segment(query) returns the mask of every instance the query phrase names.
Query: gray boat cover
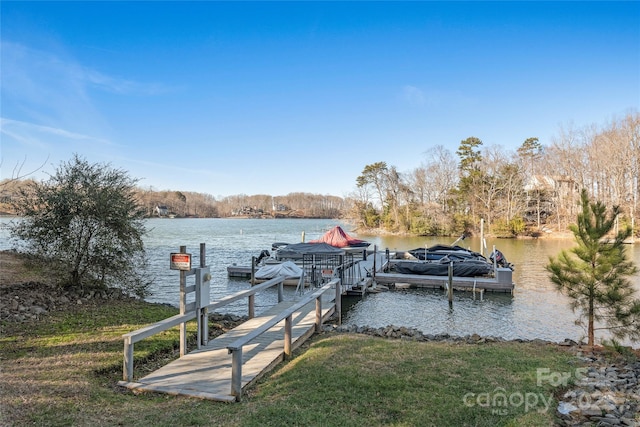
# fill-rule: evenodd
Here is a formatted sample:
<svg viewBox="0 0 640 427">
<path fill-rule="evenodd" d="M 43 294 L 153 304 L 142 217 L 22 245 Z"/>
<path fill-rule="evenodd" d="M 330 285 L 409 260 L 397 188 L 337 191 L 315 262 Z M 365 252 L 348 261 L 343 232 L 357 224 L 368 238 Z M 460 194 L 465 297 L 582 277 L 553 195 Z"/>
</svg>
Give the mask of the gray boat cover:
<svg viewBox="0 0 640 427">
<path fill-rule="evenodd" d="M 292 261 L 287 261 L 277 264 L 270 264 L 260 267 L 255 273 L 255 279 L 269 279 L 274 278 L 279 276 L 283 276 L 287 279 L 297 278 L 301 277 L 303 270 Z"/>
<path fill-rule="evenodd" d="M 304 243 L 291 244 L 278 248 L 276 252 L 276 258 L 283 259 L 283 258 L 296 259 L 301 259 L 304 254 L 329 255 L 344 255 L 346 251 L 332 246 L 326 243 Z"/>
</svg>

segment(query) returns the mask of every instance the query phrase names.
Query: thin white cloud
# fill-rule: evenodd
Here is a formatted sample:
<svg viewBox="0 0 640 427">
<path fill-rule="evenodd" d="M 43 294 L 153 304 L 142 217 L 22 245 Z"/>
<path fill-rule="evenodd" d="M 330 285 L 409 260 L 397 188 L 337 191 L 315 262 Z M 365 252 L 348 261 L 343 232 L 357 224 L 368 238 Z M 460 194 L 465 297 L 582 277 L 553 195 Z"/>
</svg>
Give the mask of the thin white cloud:
<svg viewBox="0 0 640 427">
<path fill-rule="evenodd" d="M 92 69 L 83 68 L 83 77 L 85 81 L 95 86 L 105 90 L 121 94 L 136 95 L 156 95 L 171 92 L 176 90 L 165 85 L 152 83 L 141 83 L 124 79 L 111 77 Z"/>
<path fill-rule="evenodd" d="M 2 138 L 2 158 L 6 164 L 27 155 L 34 156 L 36 151 L 50 155 L 53 161 L 67 157 L 76 151 L 86 155 L 102 156 L 99 147 L 108 147 L 112 152 L 115 145 L 110 137 L 113 132 L 108 113 L 104 112 L 95 100 L 99 92 L 117 93 L 123 95 L 153 95 L 169 89 L 161 85 L 141 83 L 110 76 L 100 71 L 84 66 L 57 45 L 46 51 L 5 40 L 0 43 L 2 60 L 0 96 L 2 100 L 2 117 L 0 121 L 0 134 Z"/>
<path fill-rule="evenodd" d="M 47 135 L 54 136 L 70 140 L 85 141 L 92 143 L 99 143 L 109 145 L 113 145 L 107 140 L 69 131 L 63 129 L 40 125 L 0 117 L 0 133 L 8 136 L 22 143 L 30 145 L 34 145 L 44 147 L 47 145 L 41 141 L 46 139 Z"/>
<path fill-rule="evenodd" d="M 76 94 L 85 90 L 90 87 L 121 94 L 144 95 L 154 95 L 171 92 L 179 89 L 159 83 L 138 82 L 131 80 L 114 76 L 110 76 L 100 71 L 84 66 L 72 58 L 65 58 L 63 53 L 54 53 L 31 48 L 20 44 L 7 41 L 0 41 L 3 59 L 3 91 L 21 90 L 27 87 L 31 89 L 41 89 L 41 83 L 46 82 L 56 81 L 66 88 L 76 88 Z"/>
<path fill-rule="evenodd" d="M 410 85 L 405 85 L 402 89 L 402 99 L 407 103 L 414 106 L 425 106 L 431 108 L 460 108 L 473 106 L 477 104 L 477 99 L 465 95 L 458 90 L 426 89 L 422 89 L 418 87 Z"/>
<path fill-rule="evenodd" d="M 403 97 L 409 104 L 414 105 L 421 106 L 425 104 L 425 98 L 424 94 L 421 89 L 417 87 L 409 85 L 405 85 L 403 88 Z"/>
</svg>

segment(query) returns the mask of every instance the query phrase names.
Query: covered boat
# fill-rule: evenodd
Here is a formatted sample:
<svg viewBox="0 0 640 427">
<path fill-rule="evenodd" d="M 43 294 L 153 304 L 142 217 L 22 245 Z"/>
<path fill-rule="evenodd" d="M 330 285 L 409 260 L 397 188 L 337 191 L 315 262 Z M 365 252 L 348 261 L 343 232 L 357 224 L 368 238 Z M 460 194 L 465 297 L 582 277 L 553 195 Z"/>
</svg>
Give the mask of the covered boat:
<svg viewBox="0 0 640 427">
<path fill-rule="evenodd" d="M 513 265 L 507 261 L 503 253 L 496 249 L 490 254 L 488 261 L 482 254 L 458 246 L 444 245 L 440 244 L 425 248 L 418 248 L 407 251 L 410 256 L 418 260 L 425 261 L 437 261 L 445 259 L 447 261 L 470 260 L 475 260 L 492 264 L 495 260 L 497 266 L 513 269 Z"/>
<path fill-rule="evenodd" d="M 335 226 L 318 239 L 309 241 L 309 243 L 325 243 L 338 248 L 346 248 L 367 247 L 371 244 L 363 240 L 352 237 L 345 232 L 340 226 Z"/>
<path fill-rule="evenodd" d="M 419 261 L 401 261 L 395 262 L 393 267 L 398 273 L 405 274 L 430 275 L 435 276 L 448 276 L 449 266 L 452 261 L 453 265 L 453 276 L 458 277 L 476 277 L 487 276 L 493 272 L 493 265 L 486 261 L 475 259 L 451 260 L 444 258 L 438 261 L 429 261 L 425 262 Z"/>
<path fill-rule="evenodd" d="M 450 259 L 477 259 L 486 261 L 486 258 L 479 253 L 458 246 L 444 245 L 440 244 L 424 248 L 418 248 L 407 251 L 412 256 L 419 260 L 429 261 L 430 260 L 439 260 L 447 256 Z"/>
<path fill-rule="evenodd" d="M 279 247 L 276 251 L 275 255 L 276 259 L 290 259 L 295 260 L 303 258 L 305 254 L 320 255 L 324 256 L 331 255 L 344 255 L 345 252 L 341 249 L 337 248 L 326 243 L 314 243 L 310 242 L 306 243 L 303 242 Z"/>
<path fill-rule="evenodd" d="M 488 260 L 480 253 L 454 245 L 444 245 L 440 244 L 425 248 L 419 248 L 407 251 L 408 259 L 395 262 L 392 268 L 399 273 L 440 276 L 447 276 L 449 272 L 449 265 L 453 262 L 453 276 L 460 277 L 476 277 L 492 275 L 495 267 L 503 267 L 513 270 L 513 265 L 508 262 L 502 253 L 496 249 L 492 252 Z"/>
<path fill-rule="evenodd" d="M 255 272 L 255 278 L 261 280 L 274 278 L 279 276 L 283 276 L 287 279 L 295 279 L 300 278 L 303 273 L 303 269 L 291 261 L 285 261 L 278 264 L 268 264 L 261 267 Z"/>
</svg>

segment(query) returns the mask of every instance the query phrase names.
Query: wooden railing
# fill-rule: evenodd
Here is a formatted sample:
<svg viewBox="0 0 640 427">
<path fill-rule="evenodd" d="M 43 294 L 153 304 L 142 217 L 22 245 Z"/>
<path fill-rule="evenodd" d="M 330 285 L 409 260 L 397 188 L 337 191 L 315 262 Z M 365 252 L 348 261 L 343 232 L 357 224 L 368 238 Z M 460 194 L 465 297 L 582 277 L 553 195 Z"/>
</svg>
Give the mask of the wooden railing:
<svg viewBox="0 0 640 427">
<path fill-rule="evenodd" d="M 232 366 L 231 395 L 235 396 L 236 400 L 240 400 L 242 392 L 242 367 L 243 347 L 253 340 L 267 331 L 283 320 L 285 320 L 284 331 L 284 353 L 285 357 L 291 356 L 292 342 L 292 334 L 293 314 L 315 299 L 316 306 L 315 319 L 315 331 L 318 332 L 322 329 L 322 296 L 335 285 L 335 297 L 336 311 L 339 317 L 341 314 L 341 309 L 340 305 L 341 297 L 341 280 L 337 278 L 332 280 L 284 311 L 272 317 L 249 333 L 227 346 L 228 351 L 232 356 Z"/>
<path fill-rule="evenodd" d="M 134 358 L 134 344 L 144 339 L 164 331 L 172 327 L 180 325 L 182 330 L 187 322 L 197 318 L 198 311 L 215 310 L 243 298 L 248 298 L 248 314 L 249 318 L 253 318 L 255 314 L 255 294 L 276 285 L 278 286 L 278 302 L 283 302 L 283 284 L 285 277 L 281 276 L 272 279 L 259 285 L 254 286 L 247 290 L 239 292 L 203 306 L 198 309 L 197 304 L 187 305 L 187 312 L 173 316 L 129 333 L 123 335 L 124 343 L 123 380 L 131 382 L 133 378 Z M 198 328 L 207 331 L 207 321 L 198 322 Z M 182 331 L 181 333 L 181 356 L 186 354 L 186 343 L 183 352 Z M 204 334 L 199 330 L 198 337 Z"/>
</svg>

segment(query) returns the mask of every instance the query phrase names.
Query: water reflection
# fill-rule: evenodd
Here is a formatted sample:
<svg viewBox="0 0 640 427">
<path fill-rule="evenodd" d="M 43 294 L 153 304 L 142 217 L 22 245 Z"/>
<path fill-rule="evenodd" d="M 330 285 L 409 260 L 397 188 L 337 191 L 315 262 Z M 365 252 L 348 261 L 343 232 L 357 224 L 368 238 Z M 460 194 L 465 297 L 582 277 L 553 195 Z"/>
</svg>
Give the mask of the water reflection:
<svg viewBox="0 0 640 427">
<path fill-rule="evenodd" d="M 392 325 L 413 327 L 426 333 L 435 334 L 466 335 L 473 334 L 498 336 L 508 339 L 541 339 L 560 341 L 569 338 L 576 340 L 581 339 L 585 334 L 584 330 L 575 324 L 576 316 L 569 307 L 569 299 L 557 291 L 545 267 L 550 257 L 575 246 L 574 240 L 568 239 L 496 239 L 482 248 L 486 254 L 492 250 L 494 245 L 506 255 L 508 261 L 516 266 L 513 276 L 516 287 L 513 296 L 495 293 L 485 293 L 482 301 L 473 298 L 472 294 L 461 292 L 454 295 L 453 309 L 450 310 L 447 297 L 442 291 L 424 290 L 406 290 L 370 295 L 364 299 L 353 303 L 353 307 L 344 314 L 344 323 L 377 327 Z M 387 248 L 393 251 L 427 247 L 440 243 L 451 244 L 454 240 L 419 237 L 375 236 L 357 236 L 372 242 L 382 251 Z M 481 251 L 480 238 L 467 238 L 458 245 L 477 251 Z M 628 256 L 640 266 L 640 251 L 636 245 L 628 245 Z M 640 277 L 636 276 L 631 279 L 640 295 Z"/>
<path fill-rule="evenodd" d="M 513 276 L 516 286 L 514 296 L 496 293 L 485 293 L 482 301 L 470 293 L 456 292 L 451 310 L 445 292 L 436 290 L 404 290 L 369 295 L 363 299 L 344 298 L 344 323 L 362 326 L 381 327 L 392 325 L 416 328 L 428 334 L 468 335 L 473 333 L 508 338 L 542 339 L 560 341 L 566 338 L 579 339 L 584 335 L 584 331 L 573 323 L 577 316 L 570 311 L 568 299 L 556 291 L 545 268 L 550 257 L 575 245 L 573 240 L 521 240 L 500 239 L 487 242 L 487 254 L 495 244 L 516 267 Z M 147 300 L 177 306 L 179 291 L 179 273 L 169 269 L 169 254 L 185 244 L 194 257 L 193 265 L 199 265 L 199 243 L 203 242 L 207 244 L 206 262 L 212 270 L 212 300 L 248 288 L 248 281 L 228 278 L 226 268 L 233 263 L 247 264 L 264 249 L 270 249 L 273 242 L 299 243 L 304 235 L 306 241 L 320 237 L 327 230 L 338 224 L 350 231 L 350 226 L 331 220 L 185 219 L 154 219 L 146 222 L 150 230 L 145 242 L 151 265 L 147 275 L 153 279 L 152 294 Z M 391 251 L 412 249 L 440 243 L 451 244 L 456 238 L 447 239 L 349 234 L 369 241 L 381 251 L 388 247 Z M 257 300 L 257 313 L 277 300 L 275 289 L 260 296 Z M 247 314 L 247 301 L 239 301 L 227 308 L 229 313 Z M 640 245 L 627 246 L 629 256 L 640 266 Z M 7 229 L 0 226 L 0 249 L 10 248 Z M 481 242 L 476 238 L 468 238 L 458 244 L 479 251 Z M 640 293 L 640 276 L 631 279 Z M 11 218 L 0 218 L 0 224 L 10 222 Z M 294 289 L 285 289 L 290 296 Z"/>
</svg>

